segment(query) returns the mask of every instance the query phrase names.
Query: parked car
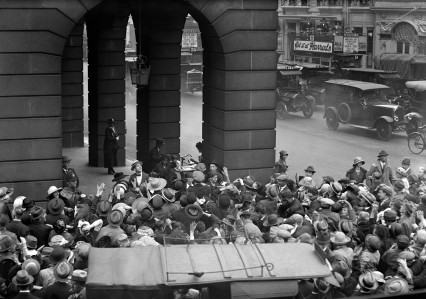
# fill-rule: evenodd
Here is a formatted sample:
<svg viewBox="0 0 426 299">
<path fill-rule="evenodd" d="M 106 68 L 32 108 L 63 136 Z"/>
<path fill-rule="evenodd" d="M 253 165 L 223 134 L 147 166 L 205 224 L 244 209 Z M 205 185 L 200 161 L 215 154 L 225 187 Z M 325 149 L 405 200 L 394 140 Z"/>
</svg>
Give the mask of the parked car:
<svg viewBox="0 0 426 299">
<path fill-rule="evenodd" d="M 326 122 L 329 129 L 336 130 L 340 123 L 347 124 L 353 126 L 371 129 L 376 129 L 378 137 L 382 140 L 389 140 L 393 131 L 406 131 L 408 135 L 415 130 L 414 123 L 418 126 L 422 125 L 423 119 L 417 112 L 404 113 L 404 108 L 399 105 L 390 102 L 386 95 L 393 92 L 391 88 L 385 85 L 367 82 L 343 79 L 333 79 L 325 82 L 326 88 L 326 94 L 324 118 L 326 118 Z"/>
<path fill-rule="evenodd" d="M 417 112 L 421 114 L 422 114 L 423 118 L 426 114 L 426 80 L 422 80 L 424 81 L 407 81 L 405 84 L 408 89 L 408 93 L 411 98 L 412 98 L 412 102 L 411 105 L 413 109 L 413 112 Z"/>
<path fill-rule="evenodd" d="M 299 84 L 301 75 L 302 73 L 299 68 L 289 67 L 284 67 L 279 65 L 277 72 L 277 94 L 276 117 L 279 119 L 286 119 L 288 112 L 297 112 L 302 111 L 304 116 L 308 118 L 312 117 L 315 106 L 315 98 L 310 94 Z"/>
<path fill-rule="evenodd" d="M 192 69 L 186 73 L 186 84 L 187 90 L 191 91 L 192 93 L 196 91 L 201 91 L 203 86 L 203 80 L 202 75 L 203 77 L 203 72 L 196 69 Z"/>
</svg>

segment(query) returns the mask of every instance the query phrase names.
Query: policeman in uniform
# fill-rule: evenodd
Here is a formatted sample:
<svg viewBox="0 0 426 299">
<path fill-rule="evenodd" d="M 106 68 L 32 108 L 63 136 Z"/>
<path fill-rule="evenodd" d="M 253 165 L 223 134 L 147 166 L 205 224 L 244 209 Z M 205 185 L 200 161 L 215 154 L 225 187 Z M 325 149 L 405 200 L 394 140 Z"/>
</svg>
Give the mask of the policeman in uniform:
<svg viewBox="0 0 426 299">
<path fill-rule="evenodd" d="M 63 188 L 68 187 L 72 190 L 73 190 L 79 186 L 79 179 L 74 169 L 69 167 L 71 160 L 68 156 L 62 156 L 62 163 L 63 167 L 62 176 Z"/>
</svg>

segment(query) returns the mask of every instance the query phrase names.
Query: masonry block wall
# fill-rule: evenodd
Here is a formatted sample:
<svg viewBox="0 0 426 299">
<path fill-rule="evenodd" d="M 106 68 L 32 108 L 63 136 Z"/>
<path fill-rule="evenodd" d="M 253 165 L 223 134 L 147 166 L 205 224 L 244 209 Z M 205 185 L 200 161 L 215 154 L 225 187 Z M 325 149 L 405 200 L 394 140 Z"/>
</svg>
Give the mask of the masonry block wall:
<svg viewBox="0 0 426 299">
<path fill-rule="evenodd" d="M 83 89 L 83 39 L 84 21 L 82 19 L 73 29 L 67 40 L 63 53 L 62 62 L 62 145 L 64 148 L 75 147 L 84 147 L 84 112 Z"/>
<path fill-rule="evenodd" d="M 176 5 L 176 1 L 157 1 L 154 6 L 145 6 L 140 19 L 136 18 L 135 29 L 142 51 L 149 59 L 151 70 L 149 86 L 139 88 L 137 102 L 137 129 L 138 133 L 137 144 L 138 158 L 144 162 L 146 169 L 150 169 L 149 151 L 155 144 L 155 138 L 164 138 L 165 144 L 163 149 L 164 153 L 180 153 L 180 147 L 180 72 L 181 38 L 187 12 L 181 4 Z M 168 7 L 167 12 L 160 7 Z M 137 9 L 137 6 L 132 8 Z"/>
<path fill-rule="evenodd" d="M 62 126 L 61 91 L 61 59 L 67 39 L 73 29 L 86 12 L 101 1 L 96 0 L 14 1 L 0 0 L 0 129 L 0 184 L 15 188 L 17 195 L 25 195 L 37 201 L 45 200 L 48 187 L 52 185 L 61 186 Z"/>
<path fill-rule="evenodd" d="M 88 85 L 89 93 L 88 97 L 89 111 L 89 165 L 94 166 L 104 166 L 103 143 L 108 119 L 113 118 L 117 122 L 115 126 L 120 137 L 119 142 L 120 148 L 118 152 L 118 166 L 125 166 L 125 148 L 126 144 L 125 135 L 126 131 L 125 118 L 125 53 L 124 55 L 126 30 L 129 14 L 128 8 L 118 1 L 110 1 L 104 3 L 99 9 L 95 9 L 86 16 L 88 39 Z"/>
<path fill-rule="evenodd" d="M 215 160 L 228 168 L 232 179 L 250 174 L 259 180 L 267 180 L 273 171 L 276 139 L 275 99 L 277 54 L 276 56 L 277 40 L 276 30 L 277 26 L 277 1 L 245 0 L 227 2 L 225 6 L 217 5 L 217 1 L 195 1 L 188 1 L 195 8 L 194 15 L 199 23 L 202 34 L 204 54 L 203 127 L 203 138 L 206 143 L 206 155 L 209 160 Z"/>
</svg>

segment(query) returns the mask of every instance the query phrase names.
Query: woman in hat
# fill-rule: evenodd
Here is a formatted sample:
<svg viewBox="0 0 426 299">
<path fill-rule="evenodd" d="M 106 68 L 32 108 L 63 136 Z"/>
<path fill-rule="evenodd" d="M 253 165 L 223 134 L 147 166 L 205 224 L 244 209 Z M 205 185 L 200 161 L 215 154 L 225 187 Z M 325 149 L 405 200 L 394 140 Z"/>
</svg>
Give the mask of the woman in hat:
<svg viewBox="0 0 426 299">
<path fill-rule="evenodd" d="M 226 167 L 224 167 L 222 168 L 217 162 L 213 160 L 208 165 L 208 169 L 206 173 L 207 176 L 210 176 L 214 174 L 217 174 L 217 184 L 221 185 L 223 181 L 227 182 L 229 184 L 230 182 L 228 172 Z"/>
<path fill-rule="evenodd" d="M 365 164 L 365 161 L 360 157 L 356 157 L 354 160 L 351 170 L 350 168 L 346 173 L 346 177 L 350 180 L 354 180 L 357 184 L 362 183 L 363 183 L 366 178 L 366 176 L 367 170 L 361 166 Z"/>
<path fill-rule="evenodd" d="M 119 148 L 118 140 L 119 142 L 119 136 L 115 127 L 114 128 L 115 120 L 112 118 L 107 121 L 108 126 L 105 130 L 105 136 L 103 148 L 104 152 L 104 167 L 108 169 L 108 174 L 114 174 L 115 172 L 113 167 L 118 166 L 117 157 L 117 152 Z"/>
</svg>

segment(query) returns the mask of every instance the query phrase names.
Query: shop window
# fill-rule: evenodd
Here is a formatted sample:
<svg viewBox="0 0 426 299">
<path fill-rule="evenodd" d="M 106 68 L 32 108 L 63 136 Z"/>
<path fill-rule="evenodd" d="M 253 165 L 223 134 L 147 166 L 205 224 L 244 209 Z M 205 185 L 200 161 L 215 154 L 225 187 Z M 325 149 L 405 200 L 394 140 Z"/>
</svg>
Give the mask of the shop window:
<svg viewBox="0 0 426 299">
<path fill-rule="evenodd" d="M 353 31 L 353 33 L 357 33 L 359 35 L 363 35 L 363 27 L 353 27 L 352 33 Z"/>
<path fill-rule="evenodd" d="M 397 47 L 396 52 L 402 54 L 409 54 L 410 52 L 410 44 L 408 43 L 401 42 L 397 42 Z"/>
</svg>

